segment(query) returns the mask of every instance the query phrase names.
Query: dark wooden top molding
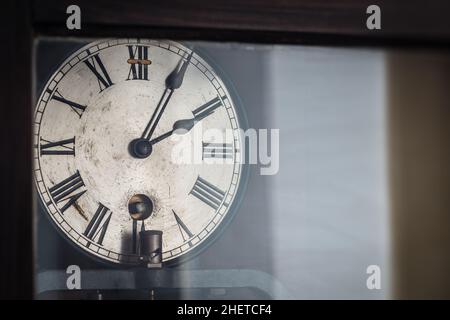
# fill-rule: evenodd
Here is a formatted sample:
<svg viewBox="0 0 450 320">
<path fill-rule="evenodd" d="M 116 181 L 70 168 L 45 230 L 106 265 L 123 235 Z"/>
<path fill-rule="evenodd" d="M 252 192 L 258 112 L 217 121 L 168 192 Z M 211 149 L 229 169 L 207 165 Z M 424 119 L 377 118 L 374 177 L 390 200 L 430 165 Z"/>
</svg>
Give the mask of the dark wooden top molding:
<svg viewBox="0 0 450 320">
<path fill-rule="evenodd" d="M 150 35 L 161 34 L 162 36 L 176 34 L 180 37 L 189 37 L 197 39 L 244 40 L 269 41 L 280 42 L 295 42 L 299 38 L 309 39 L 320 36 L 336 39 L 343 37 L 353 37 L 357 39 L 382 40 L 397 39 L 403 41 L 436 42 L 450 42 L 450 20 L 447 16 L 450 12 L 450 2 L 443 0 L 419 1 L 415 0 L 405 1 L 381 0 L 343 0 L 339 1 L 321 0 L 210 0 L 206 1 L 194 0 L 138 0 L 134 1 L 114 0 L 65 0 L 59 1 L 33 0 L 33 24 L 38 33 L 64 35 L 104 36 L 121 34 L 126 35 L 135 34 Z M 82 31 L 70 32 L 65 28 L 66 9 L 69 4 L 80 5 L 82 17 Z M 366 29 L 366 10 L 369 4 L 378 4 L 381 8 L 382 29 L 373 31 Z"/>
</svg>

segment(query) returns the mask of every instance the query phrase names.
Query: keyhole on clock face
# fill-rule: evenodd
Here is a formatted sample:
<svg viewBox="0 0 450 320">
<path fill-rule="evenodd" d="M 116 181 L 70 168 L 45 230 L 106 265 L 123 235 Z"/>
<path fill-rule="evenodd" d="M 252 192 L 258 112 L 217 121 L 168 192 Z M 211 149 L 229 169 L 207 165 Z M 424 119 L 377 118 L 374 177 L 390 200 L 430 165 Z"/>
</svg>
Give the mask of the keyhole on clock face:
<svg viewBox="0 0 450 320">
<path fill-rule="evenodd" d="M 128 207 L 129 213 L 132 219 L 135 220 L 139 220 L 141 221 L 146 219 L 150 217 L 153 211 L 153 203 L 151 199 L 147 196 L 143 194 L 136 194 L 132 196 L 128 202 Z"/>
</svg>

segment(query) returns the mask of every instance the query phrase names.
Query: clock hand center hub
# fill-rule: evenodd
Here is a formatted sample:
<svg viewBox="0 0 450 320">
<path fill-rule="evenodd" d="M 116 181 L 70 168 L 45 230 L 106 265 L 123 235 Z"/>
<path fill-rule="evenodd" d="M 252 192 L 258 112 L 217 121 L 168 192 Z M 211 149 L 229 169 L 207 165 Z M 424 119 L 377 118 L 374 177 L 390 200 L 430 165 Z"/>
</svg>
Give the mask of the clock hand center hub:
<svg viewBox="0 0 450 320">
<path fill-rule="evenodd" d="M 153 149 L 152 146 L 151 142 L 146 139 L 142 138 L 138 138 L 131 141 L 129 145 L 129 153 L 135 158 L 144 159 L 142 158 L 147 158 L 151 154 Z"/>
</svg>

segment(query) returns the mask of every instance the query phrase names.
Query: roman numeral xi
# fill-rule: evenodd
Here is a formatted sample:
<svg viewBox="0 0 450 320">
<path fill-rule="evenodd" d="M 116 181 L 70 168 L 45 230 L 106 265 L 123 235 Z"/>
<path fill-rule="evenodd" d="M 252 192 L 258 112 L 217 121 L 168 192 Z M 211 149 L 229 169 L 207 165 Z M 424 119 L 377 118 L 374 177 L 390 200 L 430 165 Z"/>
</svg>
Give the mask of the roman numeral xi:
<svg viewBox="0 0 450 320">
<path fill-rule="evenodd" d="M 110 78 L 109 74 L 108 74 L 106 69 L 98 54 L 96 54 L 91 57 L 83 61 L 92 72 L 97 78 L 100 89 L 100 92 L 113 85 L 113 83 Z M 86 53 L 90 54 L 89 49 Z"/>
</svg>

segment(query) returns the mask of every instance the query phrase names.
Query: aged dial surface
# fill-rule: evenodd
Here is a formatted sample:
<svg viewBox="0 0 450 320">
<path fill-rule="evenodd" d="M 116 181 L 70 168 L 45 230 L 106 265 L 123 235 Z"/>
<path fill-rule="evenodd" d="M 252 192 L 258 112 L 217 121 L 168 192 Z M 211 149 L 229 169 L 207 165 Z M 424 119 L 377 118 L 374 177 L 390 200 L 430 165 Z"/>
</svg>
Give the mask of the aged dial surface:
<svg viewBox="0 0 450 320">
<path fill-rule="evenodd" d="M 34 165 L 37 190 L 49 216 L 69 240 L 89 253 L 103 259 L 117 263 L 134 264 L 139 262 L 139 231 L 144 230 L 158 230 L 163 232 L 163 262 L 174 261 L 208 242 L 208 238 L 221 227 L 221 223 L 229 216 L 241 179 L 240 149 L 240 126 L 236 107 L 225 85 L 209 64 L 194 51 L 177 42 L 136 39 L 114 39 L 91 43 L 70 56 L 48 81 L 38 101 L 35 112 L 34 137 Z"/>
</svg>

